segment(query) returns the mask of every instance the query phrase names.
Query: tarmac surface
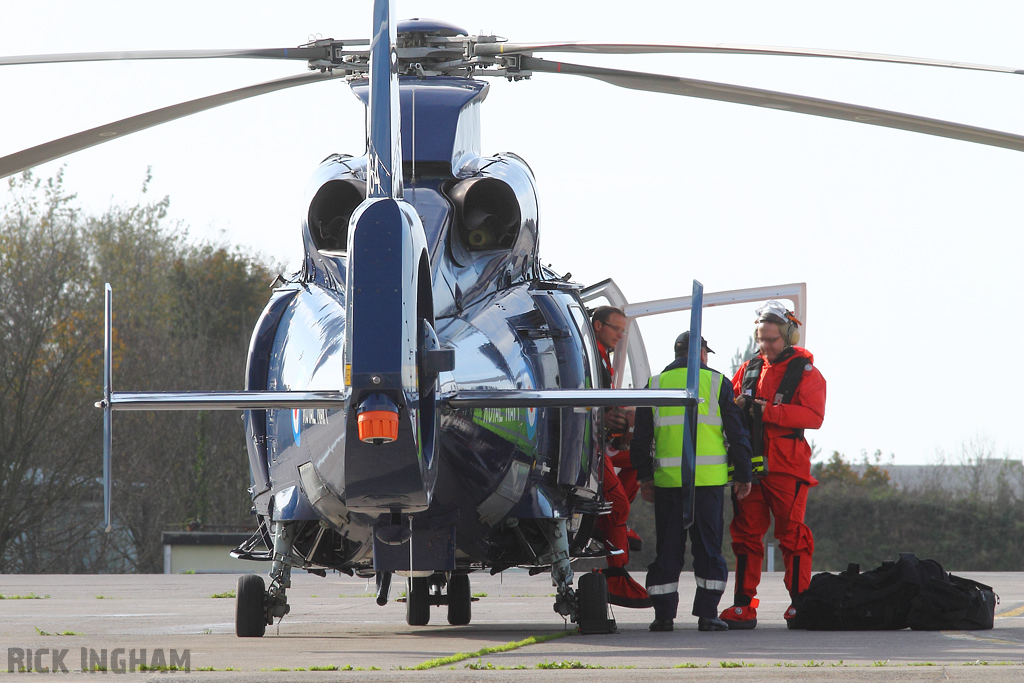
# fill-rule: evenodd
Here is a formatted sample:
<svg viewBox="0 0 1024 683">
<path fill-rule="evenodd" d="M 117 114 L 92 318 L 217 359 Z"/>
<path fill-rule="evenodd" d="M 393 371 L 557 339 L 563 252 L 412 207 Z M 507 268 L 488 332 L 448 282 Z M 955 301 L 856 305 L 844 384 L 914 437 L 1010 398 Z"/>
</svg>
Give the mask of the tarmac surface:
<svg viewBox="0 0 1024 683">
<path fill-rule="evenodd" d="M 128 671 L 114 680 L 333 681 L 577 681 L 697 680 L 904 681 L 1024 681 L 1024 573 L 961 573 L 992 586 L 1001 598 L 993 631 L 808 632 L 787 630 L 782 614 L 789 604 L 780 573 L 764 575 L 755 631 L 699 632 L 689 612 L 693 575 L 685 572 L 680 579 L 682 602 L 674 633 L 650 633 L 653 611 L 613 608 L 618 627 L 617 634 L 580 636 L 554 612 L 549 576 L 512 570 L 498 576 L 472 574 L 473 620 L 469 626 L 448 626 L 444 607 L 433 607 L 429 626 L 407 627 L 404 604 L 393 600 L 403 594 L 404 582 L 394 582 L 391 602 L 380 608 L 374 603 L 372 582 L 333 573 L 324 578 L 296 571 L 289 594 L 291 613 L 262 638 L 240 639 L 234 635 L 235 600 L 220 595 L 234 591 L 238 575 L 0 575 L 0 647 L 7 659 L 0 672 L 19 669 L 27 660 L 33 669 L 52 668 L 59 679 L 90 679 L 128 669 L 132 660 L 153 667 L 187 664 L 189 671 Z M 41 676 L 37 673 L 0 673 L 0 681 Z M 521 644 L 532 637 L 553 639 Z"/>
</svg>

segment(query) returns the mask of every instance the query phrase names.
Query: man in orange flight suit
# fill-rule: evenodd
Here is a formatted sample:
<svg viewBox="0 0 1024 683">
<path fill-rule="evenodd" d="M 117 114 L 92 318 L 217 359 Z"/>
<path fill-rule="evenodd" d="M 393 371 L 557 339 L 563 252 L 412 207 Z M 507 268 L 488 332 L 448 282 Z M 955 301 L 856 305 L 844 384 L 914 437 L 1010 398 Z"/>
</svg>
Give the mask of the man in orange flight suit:
<svg viewBox="0 0 1024 683">
<path fill-rule="evenodd" d="M 609 435 L 618 435 L 606 445 L 603 483 L 605 499 L 612 504 L 612 513 L 599 517 L 597 525 L 607 541 L 623 553 L 607 557 L 608 567 L 604 572 L 608 587 L 608 599 L 610 603 L 624 607 L 641 608 L 651 607 L 652 603 L 645 588 L 633 579 L 625 568 L 629 559 L 629 530 L 627 524 L 631 503 L 639 488 L 635 470 L 631 463 L 627 436 L 632 425 L 633 409 L 614 408 L 605 411 L 605 426 Z M 610 357 L 624 335 L 628 322 L 622 310 L 611 306 L 601 306 L 593 311 L 592 322 L 598 344 L 603 387 L 610 388 L 614 372 Z M 616 473 L 615 467 L 622 468 Z"/>
<path fill-rule="evenodd" d="M 813 363 L 813 354 L 798 346 L 800 322 L 779 301 L 771 300 L 757 309 L 755 338 L 760 354 L 740 367 L 733 379 L 737 402 L 747 415 L 754 452 L 755 481 L 750 494 L 741 500 L 734 500 L 734 517 L 730 527 L 732 546 L 736 559 L 734 605 L 722 612 L 721 617 L 733 629 L 751 629 L 756 627 L 757 592 L 764 554 L 764 537 L 774 516 L 776 537 L 779 542 L 785 566 L 784 582 L 792 598 L 807 588 L 810 580 L 814 544 L 812 532 L 804 523 L 808 489 L 819 483 L 810 474 L 811 449 L 804 437 L 804 430 L 819 428 L 825 415 L 826 382 Z M 759 440 L 767 473 L 757 481 Z M 796 612 L 791 604 L 784 616 L 791 628 Z"/>
</svg>

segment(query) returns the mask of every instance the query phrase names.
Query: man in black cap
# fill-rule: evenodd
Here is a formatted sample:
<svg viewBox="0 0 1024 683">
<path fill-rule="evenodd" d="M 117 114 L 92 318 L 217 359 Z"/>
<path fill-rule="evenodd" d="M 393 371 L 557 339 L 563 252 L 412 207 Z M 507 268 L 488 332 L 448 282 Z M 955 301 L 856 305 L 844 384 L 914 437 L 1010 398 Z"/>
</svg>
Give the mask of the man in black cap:
<svg viewBox="0 0 1024 683">
<path fill-rule="evenodd" d="M 751 489 L 751 450 L 748 433 L 741 410 L 735 406 L 732 382 L 707 366 L 708 354 L 713 352 L 702 337 L 699 395 L 703 400 L 697 407 L 694 523 L 687 529 L 683 525 L 685 499 L 682 476 L 684 413 L 683 407 L 637 408 L 631 454 L 641 485 L 641 494 L 644 500 L 655 504 L 656 543 L 657 555 L 655 562 L 648 567 L 647 589 L 655 609 L 655 619 L 650 626 L 651 631 L 673 631 L 678 602 L 678 578 L 683 567 L 687 536 L 690 540 L 696 585 L 692 614 L 698 617 L 698 631 L 726 631 L 729 625 L 718 617 L 718 605 L 726 587 L 728 569 L 722 553 L 724 488 L 729 478 L 729 463 L 734 466 L 735 493 L 738 499 L 744 498 Z M 689 331 L 680 334 L 675 343 L 676 360 L 648 382 L 650 388 L 686 388 Z"/>
</svg>

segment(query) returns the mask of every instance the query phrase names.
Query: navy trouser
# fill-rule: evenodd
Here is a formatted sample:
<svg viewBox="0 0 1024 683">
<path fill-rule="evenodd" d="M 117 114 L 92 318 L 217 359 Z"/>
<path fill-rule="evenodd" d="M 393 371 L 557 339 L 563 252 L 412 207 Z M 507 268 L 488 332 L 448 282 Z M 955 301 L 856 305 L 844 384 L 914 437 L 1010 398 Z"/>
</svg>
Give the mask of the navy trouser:
<svg viewBox="0 0 1024 683">
<path fill-rule="evenodd" d="M 720 486 L 695 487 L 694 523 L 688 530 L 683 527 L 683 493 L 681 489 L 655 487 L 655 520 L 657 537 L 656 546 L 657 556 L 655 562 L 648 567 L 646 586 L 653 603 L 656 617 L 674 619 L 677 613 L 679 575 L 683 568 L 687 538 L 689 537 L 696 583 L 692 614 L 699 617 L 713 618 L 718 616 L 718 607 L 728 579 L 727 565 L 722 555 L 724 487 Z"/>
</svg>

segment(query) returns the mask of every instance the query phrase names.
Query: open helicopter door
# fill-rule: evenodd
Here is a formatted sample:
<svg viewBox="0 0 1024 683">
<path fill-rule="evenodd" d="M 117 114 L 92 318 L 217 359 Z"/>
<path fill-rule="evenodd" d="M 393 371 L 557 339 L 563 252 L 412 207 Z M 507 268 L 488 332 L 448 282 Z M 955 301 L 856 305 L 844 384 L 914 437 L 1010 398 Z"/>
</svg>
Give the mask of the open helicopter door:
<svg viewBox="0 0 1024 683">
<path fill-rule="evenodd" d="M 629 303 L 613 279 L 607 279 L 586 288 L 580 294 L 582 300 L 586 303 L 604 299 L 611 305 L 623 309 L 628 321 L 627 328 L 620 344 L 628 352 L 615 354 L 614 361 L 615 375 L 614 388 L 622 388 L 628 376 L 633 387 L 644 387 L 652 374 L 643 338 L 636 320 L 642 317 L 690 310 L 692 305 L 692 295 L 643 302 Z M 761 302 L 770 299 L 785 299 L 793 302 L 795 316 L 805 323 L 801 330 L 801 339 L 806 341 L 807 301 L 807 283 L 790 283 L 786 284 L 723 291 L 703 294 L 703 308 L 736 304 Z"/>
</svg>

